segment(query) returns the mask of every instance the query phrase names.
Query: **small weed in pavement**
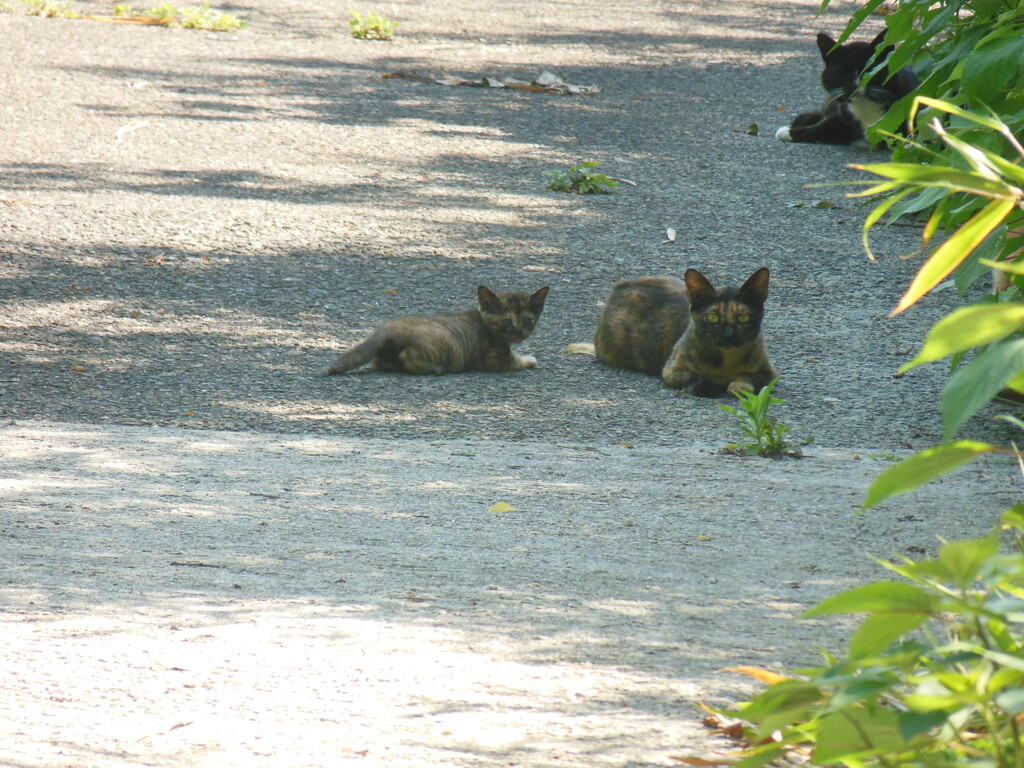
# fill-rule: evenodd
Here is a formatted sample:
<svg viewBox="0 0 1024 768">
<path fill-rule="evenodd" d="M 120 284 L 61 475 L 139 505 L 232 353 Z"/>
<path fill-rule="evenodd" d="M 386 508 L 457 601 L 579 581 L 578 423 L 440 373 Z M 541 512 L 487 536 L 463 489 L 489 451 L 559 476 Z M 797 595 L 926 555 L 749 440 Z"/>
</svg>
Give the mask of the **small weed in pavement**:
<svg viewBox="0 0 1024 768">
<path fill-rule="evenodd" d="M 587 161 L 571 167 L 564 171 L 546 171 L 545 175 L 549 177 L 549 181 L 546 187 L 548 190 L 581 194 L 604 193 L 610 193 L 616 189 L 618 179 L 599 173 L 594 170 L 597 165 L 596 161 Z"/>
<path fill-rule="evenodd" d="M 772 404 L 781 404 L 783 400 L 771 396 L 772 390 L 779 379 L 775 379 L 756 393 L 741 390 L 736 394 L 741 408 L 723 405 L 717 407 L 735 417 L 740 428 L 751 441 L 744 443 L 735 443 L 725 446 L 723 452 L 746 456 L 760 455 L 765 457 L 776 458 L 783 456 L 800 457 L 800 451 L 792 448 L 785 439 L 790 430 L 789 426 L 778 421 L 767 413 Z"/>
<path fill-rule="evenodd" d="M 168 2 L 144 11 L 138 11 L 129 4 L 120 3 L 114 5 L 113 14 L 119 17 L 129 17 L 141 14 L 169 27 L 215 31 L 226 31 L 245 27 L 245 22 L 232 15 L 211 9 L 209 3 L 179 8 Z"/>
<path fill-rule="evenodd" d="M 79 14 L 71 10 L 72 2 L 69 0 L 26 0 L 27 9 L 25 14 L 53 18 L 78 18 Z"/>
<path fill-rule="evenodd" d="M 397 23 L 382 15 L 370 10 L 365 18 L 357 11 L 349 10 L 353 18 L 349 23 L 352 36 L 357 39 L 372 40 L 393 40 Z"/>
</svg>

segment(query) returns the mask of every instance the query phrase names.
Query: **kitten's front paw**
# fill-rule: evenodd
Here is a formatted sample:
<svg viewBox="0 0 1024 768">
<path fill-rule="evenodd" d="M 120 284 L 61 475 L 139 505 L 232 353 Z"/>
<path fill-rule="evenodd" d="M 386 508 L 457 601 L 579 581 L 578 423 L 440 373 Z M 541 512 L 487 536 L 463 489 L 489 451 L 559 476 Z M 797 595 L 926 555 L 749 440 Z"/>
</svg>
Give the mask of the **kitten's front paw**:
<svg viewBox="0 0 1024 768">
<path fill-rule="evenodd" d="M 789 142 L 793 141 L 790 130 L 790 126 L 783 126 L 778 129 L 775 135 L 775 138 L 780 141 Z"/>
<path fill-rule="evenodd" d="M 536 367 L 537 361 L 535 357 L 531 355 L 524 356 L 520 356 L 516 359 L 520 370 L 525 369 L 532 369 Z"/>
</svg>

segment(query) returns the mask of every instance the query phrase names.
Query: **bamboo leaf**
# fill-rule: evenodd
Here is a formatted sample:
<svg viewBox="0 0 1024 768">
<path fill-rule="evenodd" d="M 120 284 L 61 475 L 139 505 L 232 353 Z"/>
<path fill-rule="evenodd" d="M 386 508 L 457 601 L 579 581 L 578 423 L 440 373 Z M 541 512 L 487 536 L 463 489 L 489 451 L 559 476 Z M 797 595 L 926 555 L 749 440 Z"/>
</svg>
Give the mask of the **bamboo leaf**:
<svg viewBox="0 0 1024 768">
<path fill-rule="evenodd" d="M 982 259 L 980 263 L 986 266 L 1014 275 L 1024 275 L 1024 262 L 1016 262 L 994 261 L 986 259 Z"/>
<path fill-rule="evenodd" d="M 862 237 L 864 248 L 871 262 L 876 260 L 869 246 L 869 231 L 880 218 L 894 205 L 914 191 L 911 189 L 905 189 L 896 195 L 885 200 L 874 208 L 865 220 L 862 230 Z"/>
<path fill-rule="evenodd" d="M 955 115 L 1002 133 L 1009 130 L 1005 124 L 995 116 L 983 116 L 976 113 L 967 111 L 948 102 L 923 96 L 917 96 L 911 109 L 910 121 L 912 121 L 920 105 L 924 105 L 950 114 Z"/>
<path fill-rule="evenodd" d="M 1005 218 L 1015 207 L 1015 200 L 993 200 L 967 222 L 943 244 L 939 246 L 918 272 L 907 291 L 891 314 L 893 316 L 904 311 L 915 303 L 939 283 L 977 247 Z"/>
<path fill-rule="evenodd" d="M 869 508 L 890 497 L 911 491 L 939 476 L 947 473 L 978 456 L 996 450 L 994 445 L 973 441 L 956 441 L 927 449 L 901 462 L 882 473 L 872 484 L 862 505 L 863 510 Z"/>
<path fill-rule="evenodd" d="M 942 166 L 932 166 L 909 163 L 883 163 L 867 165 L 852 165 L 851 167 L 881 176 L 903 184 L 926 187 L 938 187 L 960 192 L 970 192 L 977 195 L 994 199 L 1015 200 L 1024 194 L 1018 189 L 1001 181 L 988 179 L 977 174 Z"/>
<path fill-rule="evenodd" d="M 915 358 L 901 367 L 898 372 L 903 373 L 921 364 L 938 360 L 951 354 L 987 344 L 1005 337 L 1024 326 L 1024 303 L 1005 303 L 968 306 L 955 311 L 941 320 L 929 331 L 921 350 Z"/>
</svg>

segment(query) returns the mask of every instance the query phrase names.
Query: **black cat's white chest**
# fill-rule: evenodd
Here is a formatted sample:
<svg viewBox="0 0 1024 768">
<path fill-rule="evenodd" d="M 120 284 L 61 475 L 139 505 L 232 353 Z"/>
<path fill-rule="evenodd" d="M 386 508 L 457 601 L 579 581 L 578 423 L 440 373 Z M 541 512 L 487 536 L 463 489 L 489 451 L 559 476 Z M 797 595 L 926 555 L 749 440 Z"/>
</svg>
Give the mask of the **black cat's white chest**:
<svg viewBox="0 0 1024 768">
<path fill-rule="evenodd" d="M 886 110 L 885 106 L 871 99 L 862 92 L 855 92 L 847 102 L 850 112 L 857 121 L 865 128 L 878 121 L 885 114 Z"/>
</svg>

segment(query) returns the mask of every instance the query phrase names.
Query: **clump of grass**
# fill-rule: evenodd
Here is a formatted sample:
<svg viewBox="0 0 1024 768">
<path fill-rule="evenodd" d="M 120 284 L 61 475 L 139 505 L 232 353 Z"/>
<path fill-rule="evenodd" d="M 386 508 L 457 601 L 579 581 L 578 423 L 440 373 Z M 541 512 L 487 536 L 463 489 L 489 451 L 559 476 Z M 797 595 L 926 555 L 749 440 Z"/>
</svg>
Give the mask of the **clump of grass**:
<svg viewBox="0 0 1024 768">
<path fill-rule="evenodd" d="M 128 3 L 114 4 L 113 16 L 128 17 L 143 15 L 153 19 L 158 23 L 169 27 L 215 31 L 227 31 L 244 27 L 245 22 L 232 15 L 211 9 L 208 2 L 198 5 L 179 8 L 170 3 L 165 3 L 141 12 Z"/>
<path fill-rule="evenodd" d="M 564 171 L 546 171 L 545 175 L 549 177 L 549 183 L 545 186 L 548 190 L 581 194 L 612 193 L 617 187 L 616 181 L 623 181 L 592 170 L 599 164 L 595 161 L 587 161 L 571 167 Z"/>
<path fill-rule="evenodd" d="M 216 31 L 228 31 L 234 29 L 239 29 L 245 26 L 245 22 L 232 15 L 211 9 L 208 2 L 200 5 L 187 7 L 180 10 L 180 19 L 178 26 L 188 29 L 200 29 Z"/>
<path fill-rule="evenodd" d="M 357 39 L 372 40 L 393 40 L 397 23 L 382 15 L 370 10 L 365 18 L 357 11 L 349 10 L 353 18 L 349 23 L 352 36 Z"/>
<path fill-rule="evenodd" d="M 50 18 L 79 18 L 79 14 L 71 10 L 72 3 L 71 0 L 24 0 L 27 7 L 25 14 Z"/>
</svg>

